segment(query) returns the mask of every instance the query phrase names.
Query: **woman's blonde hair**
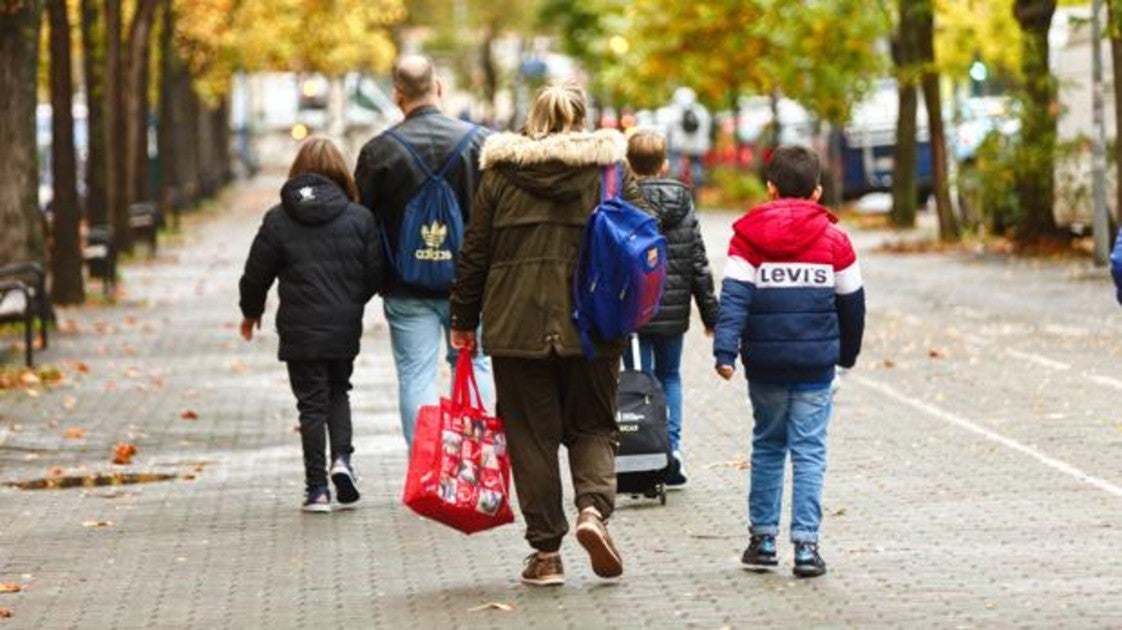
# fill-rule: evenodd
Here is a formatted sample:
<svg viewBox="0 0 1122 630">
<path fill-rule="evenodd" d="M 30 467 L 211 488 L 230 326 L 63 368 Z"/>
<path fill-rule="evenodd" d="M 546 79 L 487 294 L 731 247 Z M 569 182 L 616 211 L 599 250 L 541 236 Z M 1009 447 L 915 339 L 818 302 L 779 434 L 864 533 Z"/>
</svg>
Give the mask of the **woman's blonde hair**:
<svg viewBox="0 0 1122 630">
<path fill-rule="evenodd" d="M 341 187 L 352 201 L 358 201 L 358 196 L 356 184 L 343 156 L 337 147 L 329 139 L 318 136 L 314 136 L 305 140 L 300 147 L 288 175 L 289 179 L 309 173 L 314 173 L 329 178 Z"/>
<path fill-rule="evenodd" d="M 539 92 L 530 111 L 524 129 L 526 135 L 537 138 L 556 133 L 570 131 L 582 128 L 586 119 L 586 104 L 583 89 L 573 84 L 545 86 Z"/>
</svg>

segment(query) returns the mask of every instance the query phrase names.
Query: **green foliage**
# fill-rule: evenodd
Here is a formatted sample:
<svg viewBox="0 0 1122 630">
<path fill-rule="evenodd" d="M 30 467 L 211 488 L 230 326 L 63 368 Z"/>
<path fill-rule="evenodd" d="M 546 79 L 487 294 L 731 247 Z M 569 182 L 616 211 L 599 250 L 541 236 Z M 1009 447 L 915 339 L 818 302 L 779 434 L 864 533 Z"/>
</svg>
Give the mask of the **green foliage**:
<svg viewBox="0 0 1122 630">
<path fill-rule="evenodd" d="M 1021 212 L 1016 187 L 1017 158 L 1019 149 L 1015 139 L 994 130 L 988 134 L 979 147 L 974 162 L 963 165 L 958 182 L 964 227 L 971 229 L 983 228 L 992 233 L 1003 234 L 1020 219 Z"/>
<path fill-rule="evenodd" d="M 710 185 L 703 196 L 706 205 L 721 207 L 745 208 L 767 200 L 767 191 L 759 176 L 751 171 L 746 171 L 734 166 L 716 166 L 706 174 Z"/>
<path fill-rule="evenodd" d="M 744 92 L 765 94 L 777 90 L 801 102 L 823 120 L 845 121 L 853 104 L 863 96 L 870 80 L 885 69 L 885 62 L 875 43 L 888 29 L 886 13 L 868 10 L 867 3 L 857 0 L 805 1 L 795 11 L 772 0 L 698 0 L 691 2 L 667 2 L 663 0 L 546 0 L 539 21 L 559 31 L 565 50 L 582 61 L 592 76 L 592 91 L 611 100 L 649 108 L 664 103 L 674 88 L 682 84 L 696 88 L 702 100 L 713 106 L 724 106 Z"/>
</svg>

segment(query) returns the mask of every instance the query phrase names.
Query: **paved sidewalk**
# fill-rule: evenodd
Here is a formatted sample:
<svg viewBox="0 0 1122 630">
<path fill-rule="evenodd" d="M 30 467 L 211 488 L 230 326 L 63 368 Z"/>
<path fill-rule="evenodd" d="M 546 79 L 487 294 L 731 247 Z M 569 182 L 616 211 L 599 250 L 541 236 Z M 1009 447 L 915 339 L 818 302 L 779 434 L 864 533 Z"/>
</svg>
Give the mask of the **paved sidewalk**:
<svg viewBox="0 0 1122 630">
<path fill-rule="evenodd" d="M 39 395 L 0 393 L 0 482 L 113 470 L 176 475 L 170 482 L 34 491 L 0 486 L 0 582 L 22 584 L 22 593 L 0 594 L 0 605 L 14 612 L 0 627 L 39 628 L 591 627 L 595 628 L 908 627 L 1122 627 L 1122 425 L 1117 408 L 1122 321 L 1101 278 L 1085 279 L 1072 269 L 928 256 L 905 258 L 869 253 L 863 259 L 870 298 L 869 336 L 861 367 L 845 377 L 833 422 L 822 549 L 831 571 L 823 578 L 799 582 L 790 576 L 790 546 L 782 541 L 780 568 L 764 575 L 741 571 L 750 416 L 741 377 L 727 384 L 713 376 L 708 341 L 695 325 L 684 356 L 686 454 L 691 487 L 670 495 L 668 504 L 623 498 L 610 527 L 626 563 L 621 581 L 595 579 L 579 546 L 568 540 L 562 551 L 569 581 L 563 588 L 528 589 L 517 582 L 525 547 L 519 523 L 468 538 L 412 515 L 399 501 L 407 454 L 397 424 L 395 374 L 379 301 L 371 303 L 352 396 L 362 508 L 326 516 L 301 514 L 302 471 L 294 405 L 271 330 L 249 345 L 237 338 L 236 280 L 253 234 L 280 181 L 264 178 L 235 189 L 212 216 L 192 220 L 182 241 L 124 270 L 128 296 L 120 306 L 61 312 L 63 330 L 41 360 L 64 367 L 68 381 Z M 705 214 L 702 219 L 718 273 L 733 215 Z M 139 451 L 129 467 L 108 463 L 115 443 L 132 442 Z M 70 427 L 85 431 L 80 440 L 63 437 Z"/>
</svg>

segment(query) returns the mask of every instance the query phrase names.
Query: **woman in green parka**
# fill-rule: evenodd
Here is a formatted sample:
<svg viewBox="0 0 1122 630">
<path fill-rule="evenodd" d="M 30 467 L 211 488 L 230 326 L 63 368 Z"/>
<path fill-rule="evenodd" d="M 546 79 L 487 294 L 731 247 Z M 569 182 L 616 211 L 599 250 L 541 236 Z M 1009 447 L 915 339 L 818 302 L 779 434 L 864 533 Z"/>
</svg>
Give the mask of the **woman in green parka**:
<svg viewBox="0 0 1122 630">
<path fill-rule="evenodd" d="M 526 538 L 535 551 L 526 560 L 521 579 L 529 585 L 562 585 L 565 575 L 558 550 L 569 529 L 563 505 L 559 445 L 567 446 L 578 517 L 575 538 L 589 553 L 595 574 L 611 579 L 622 574 L 622 561 L 606 529 L 615 499 L 614 457 L 617 445 L 616 398 L 622 341 L 596 340 L 596 360 L 585 359 L 577 329 L 572 319 L 572 280 L 585 224 L 600 198 L 600 169 L 626 160 L 626 140 L 615 130 L 583 131 L 587 112 L 583 92 L 574 86 L 549 86 L 538 94 L 522 134 L 502 133 L 489 137 L 481 153 L 482 178 L 474 201 L 451 297 L 453 345 L 467 348 L 475 343 L 473 332 L 483 318 L 482 347 L 492 358 L 499 414 L 505 423 L 515 485 L 526 526 Z M 635 205 L 646 207 L 632 173 L 625 174 L 622 196 Z"/>
</svg>

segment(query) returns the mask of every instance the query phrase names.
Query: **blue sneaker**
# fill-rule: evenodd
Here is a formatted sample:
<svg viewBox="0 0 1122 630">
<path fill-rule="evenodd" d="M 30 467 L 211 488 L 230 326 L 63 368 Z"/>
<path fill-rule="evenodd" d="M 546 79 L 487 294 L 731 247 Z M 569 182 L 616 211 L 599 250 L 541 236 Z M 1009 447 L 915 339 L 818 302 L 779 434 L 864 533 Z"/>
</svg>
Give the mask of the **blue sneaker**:
<svg viewBox="0 0 1122 630">
<path fill-rule="evenodd" d="M 330 492 L 326 486 L 313 486 L 306 489 L 302 510 L 311 513 L 328 513 L 331 511 L 330 500 Z"/>
<path fill-rule="evenodd" d="M 342 456 L 335 459 L 330 472 L 331 479 L 335 486 L 337 498 L 341 507 L 345 509 L 352 508 L 360 498 L 360 494 L 357 488 L 354 473 L 347 456 Z"/>
<path fill-rule="evenodd" d="M 742 563 L 745 567 L 759 569 L 778 565 L 776 547 L 776 539 L 774 535 L 760 534 L 752 534 L 749 545 L 745 550 L 742 556 Z"/>
<path fill-rule="evenodd" d="M 817 542 L 795 542 L 794 564 L 793 569 L 794 575 L 798 577 L 819 577 L 827 572 L 826 564 L 819 554 Z"/>
</svg>

